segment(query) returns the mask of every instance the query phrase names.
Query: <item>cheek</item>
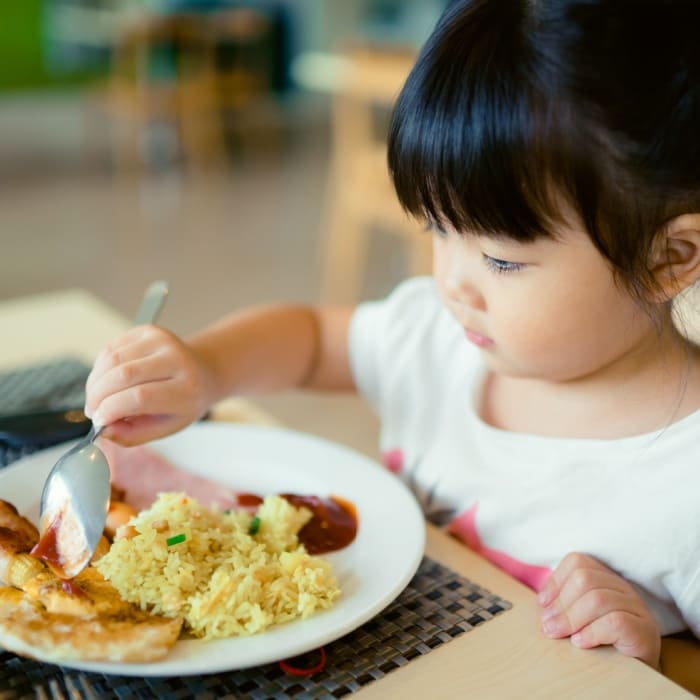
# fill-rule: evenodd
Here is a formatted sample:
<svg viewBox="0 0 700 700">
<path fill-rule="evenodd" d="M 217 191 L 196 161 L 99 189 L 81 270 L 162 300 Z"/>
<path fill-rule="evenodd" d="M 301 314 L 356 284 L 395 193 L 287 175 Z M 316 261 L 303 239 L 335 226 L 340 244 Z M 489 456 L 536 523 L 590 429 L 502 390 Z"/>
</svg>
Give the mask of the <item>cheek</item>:
<svg viewBox="0 0 700 700">
<path fill-rule="evenodd" d="M 569 330 L 562 327 L 561 319 L 557 319 L 555 309 L 549 306 L 535 306 L 526 302 L 522 304 L 492 304 L 489 308 L 489 328 L 501 349 L 505 352 L 520 356 L 524 361 L 541 356 L 543 352 L 549 354 L 561 341 L 561 332 Z"/>
<path fill-rule="evenodd" d="M 620 328 L 634 328 L 633 313 L 628 304 L 622 304 L 615 295 L 604 294 L 582 295 L 578 290 L 568 294 L 562 289 L 556 293 L 533 295 L 524 294 L 517 303 L 492 305 L 489 311 L 491 327 L 498 342 L 500 352 L 514 369 L 527 373 L 568 378 L 588 371 L 616 352 L 620 343 Z"/>
</svg>

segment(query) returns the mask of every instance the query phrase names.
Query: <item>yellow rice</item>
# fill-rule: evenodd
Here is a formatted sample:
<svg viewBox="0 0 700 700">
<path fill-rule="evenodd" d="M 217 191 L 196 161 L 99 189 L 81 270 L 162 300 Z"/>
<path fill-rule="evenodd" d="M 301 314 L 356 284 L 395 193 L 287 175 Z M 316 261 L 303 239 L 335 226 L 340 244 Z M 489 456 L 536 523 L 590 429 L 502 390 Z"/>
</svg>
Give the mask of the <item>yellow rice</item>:
<svg viewBox="0 0 700 700">
<path fill-rule="evenodd" d="M 312 515 L 307 509 L 294 507 L 284 499 L 276 496 L 267 497 L 258 509 L 259 531 L 249 535 L 253 515 L 244 511 L 222 512 L 208 509 L 183 493 L 162 493 L 151 507 L 128 522 L 139 533 L 130 539 L 115 539 L 108 553 L 94 565 L 112 583 L 123 598 L 157 614 L 184 617 L 186 627 L 196 636 L 206 639 L 258 633 L 272 625 L 307 616 L 331 606 L 341 593 L 329 563 L 319 557 L 309 555 L 298 540 L 297 533 Z M 168 545 L 166 539 L 185 534 L 184 542 Z"/>
</svg>

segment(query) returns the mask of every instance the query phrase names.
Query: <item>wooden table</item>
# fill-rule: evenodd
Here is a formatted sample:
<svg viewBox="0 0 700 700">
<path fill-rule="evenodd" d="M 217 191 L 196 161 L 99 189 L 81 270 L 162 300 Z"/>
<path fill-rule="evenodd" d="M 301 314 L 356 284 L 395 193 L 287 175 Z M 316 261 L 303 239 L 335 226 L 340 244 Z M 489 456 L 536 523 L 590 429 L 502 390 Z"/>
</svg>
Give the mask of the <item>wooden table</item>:
<svg viewBox="0 0 700 700">
<path fill-rule="evenodd" d="M 514 604 L 513 608 L 473 631 L 463 635 L 414 660 L 408 665 L 364 687 L 358 694 L 363 698 L 459 698 L 627 698 L 656 700 L 694 697 L 639 661 L 625 657 L 611 649 L 578 650 L 566 640 L 554 641 L 545 638 L 539 631 L 539 608 L 531 591 L 436 528 L 429 525 L 426 554 Z M 104 344 L 128 327 L 129 321 L 87 292 L 80 290 L 69 290 L 2 302 L 0 306 L 0 368 L 23 365 L 63 355 L 74 355 L 91 362 Z M 273 419 L 247 401 L 235 399 L 216 408 L 212 417 L 243 421 L 275 423 Z"/>
</svg>

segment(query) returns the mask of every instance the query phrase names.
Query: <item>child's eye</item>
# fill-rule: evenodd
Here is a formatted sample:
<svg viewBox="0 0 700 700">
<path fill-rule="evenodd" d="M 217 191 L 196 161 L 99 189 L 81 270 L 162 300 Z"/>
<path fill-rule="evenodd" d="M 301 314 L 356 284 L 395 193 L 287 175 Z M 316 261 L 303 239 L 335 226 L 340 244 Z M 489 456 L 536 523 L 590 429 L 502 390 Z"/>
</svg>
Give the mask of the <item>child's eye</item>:
<svg viewBox="0 0 700 700">
<path fill-rule="evenodd" d="M 484 261 L 488 268 L 498 273 L 510 273 L 518 271 L 525 267 L 524 263 L 511 262 L 499 259 L 483 254 Z"/>
</svg>

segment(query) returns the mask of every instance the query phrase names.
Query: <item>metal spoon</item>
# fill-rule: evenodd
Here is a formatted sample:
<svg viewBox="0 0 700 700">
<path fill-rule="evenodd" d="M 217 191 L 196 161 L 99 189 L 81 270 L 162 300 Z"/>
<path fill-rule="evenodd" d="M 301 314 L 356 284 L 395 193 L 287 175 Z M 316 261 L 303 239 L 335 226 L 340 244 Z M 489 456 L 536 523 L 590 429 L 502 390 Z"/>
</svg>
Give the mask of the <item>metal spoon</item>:
<svg viewBox="0 0 700 700">
<path fill-rule="evenodd" d="M 43 559 L 59 577 L 66 579 L 73 578 L 88 565 L 103 532 L 110 500 L 110 471 L 106 458 L 94 442 L 105 427 L 93 424 L 88 434 L 58 460 L 49 474 L 43 488 L 40 505 L 40 541 L 32 551 L 33 555 Z M 133 323 L 138 325 L 155 321 L 163 305 L 168 292 L 167 284 L 161 280 L 151 284 L 145 294 Z"/>
</svg>

